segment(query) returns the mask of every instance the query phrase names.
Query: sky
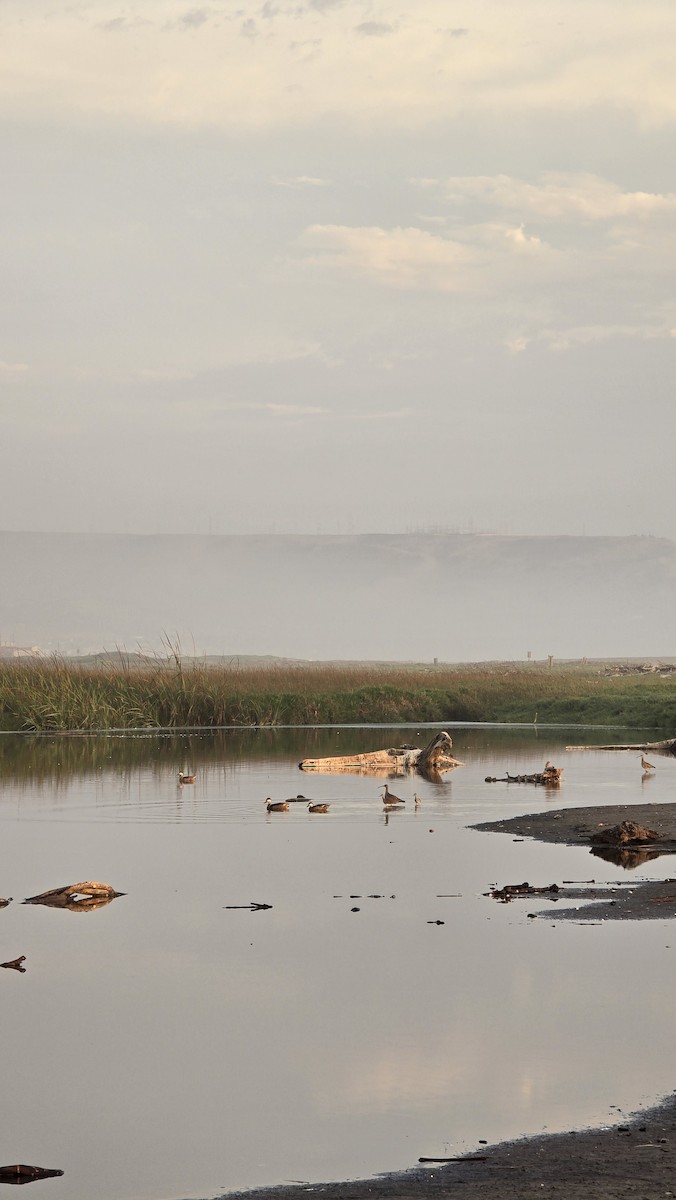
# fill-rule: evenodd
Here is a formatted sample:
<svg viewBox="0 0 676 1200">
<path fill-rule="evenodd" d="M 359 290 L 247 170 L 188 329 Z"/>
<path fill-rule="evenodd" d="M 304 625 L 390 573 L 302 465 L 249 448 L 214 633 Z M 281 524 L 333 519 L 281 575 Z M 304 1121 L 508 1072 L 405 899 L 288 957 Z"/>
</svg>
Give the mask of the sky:
<svg viewBox="0 0 676 1200">
<path fill-rule="evenodd" d="M 188 3 L 177 0 L 0 0 L 0 443 L 0 528 L 19 530 L 148 533 L 366 532 L 429 529 L 530 533 L 675 535 L 673 366 L 676 353 L 676 159 L 674 155 L 676 7 L 665 0 L 294 0 Z"/>
</svg>

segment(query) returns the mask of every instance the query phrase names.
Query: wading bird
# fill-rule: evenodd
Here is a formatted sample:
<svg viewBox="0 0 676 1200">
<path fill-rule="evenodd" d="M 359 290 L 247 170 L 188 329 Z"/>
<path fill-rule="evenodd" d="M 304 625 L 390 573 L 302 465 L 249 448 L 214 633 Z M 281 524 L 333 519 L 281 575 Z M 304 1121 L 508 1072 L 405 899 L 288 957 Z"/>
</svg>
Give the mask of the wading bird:
<svg viewBox="0 0 676 1200">
<path fill-rule="evenodd" d="M 646 771 L 655 770 L 654 765 L 649 762 L 642 754 L 640 759 L 643 770 Z"/>
<path fill-rule="evenodd" d="M 417 793 L 414 793 L 414 797 L 415 807 L 418 808 L 421 804 L 421 800 Z"/>
<path fill-rule="evenodd" d="M 268 812 L 281 812 L 289 810 L 289 804 L 287 801 L 277 802 L 273 802 L 269 796 L 265 802 L 266 807 Z"/>
<path fill-rule="evenodd" d="M 178 773 L 178 780 L 179 784 L 194 784 L 196 780 L 196 775 L 194 774 L 191 775 L 185 774 L 180 770 Z"/>
<path fill-rule="evenodd" d="M 330 806 L 328 803 L 314 803 L 310 801 L 308 803 L 308 811 L 311 813 L 328 813 Z"/>
<path fill-rule="evenodd" d="M 388 783 L 380 786 L 384 786 L 383 803 L 387 806 L 403 805 L 405 801 L 389 791 Z"/>
</svg>

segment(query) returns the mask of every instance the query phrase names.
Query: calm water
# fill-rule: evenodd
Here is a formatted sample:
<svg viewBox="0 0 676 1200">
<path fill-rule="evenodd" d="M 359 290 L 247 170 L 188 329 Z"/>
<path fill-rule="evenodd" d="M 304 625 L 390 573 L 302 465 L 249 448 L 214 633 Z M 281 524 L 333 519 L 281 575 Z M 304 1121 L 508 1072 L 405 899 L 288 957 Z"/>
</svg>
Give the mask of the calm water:
<svg viewBox="0 0 676 1200">
<path fill-rule="evenodd" d="M 673 1025 L 675 927 L 665 919 L 635 924 L 561 924 L 527 920 L 533 901 L 501 906 L 481 895 L 494 883 L 628 878 L 582 849 L 546 846 L 466 829 L 473 822 L 555 806 L 673 800 L 676 761 L 657 757 L 655 777 L 643 780 L 637 755 L 563 751 L 565 744 L 625 739 L 602 731 L 465 728 L 452 729 L 456 754 L 467 764 L 435 784 L 413 778 L 390 785 L 411 803 L 385 817 L 377 777 L 302 774 L 300 758 L 428 740 L 431 731 L 414 728 L 271 731 L 206 735 L 34 739 L 0 735 L 1 895 L 16 898 L 0 915 L 0 962 L 25 954 L 28 972 L 0 971 L 0 1055 L 3 1067 L 2 1161 L 63 1168 L 65 1177 L 32 1184 L 31 1198 L 113 1200 L 208 1197 L 239 1187 L 361 1176 L 408 1167 L 421 1155 L 457 1154 L 486 1140 L 610 1121 L 672 1091 L 676 1064 Z M 24 896 L 83 879 L 102 879 L 128 894 L 94 913 L 75 913 L 19 904 Z M 531 787 L 484 783 L 485 775 L 540 769 L 547 758 L 565 767 L 565 783 L 554 799 Z M 284 814 L 266 814 L 263 800 L 300 793 L 333 803 L 329 815 L 312 816 L 299 804 Z M 635 876 L 657 878 L 676 873 L 669 858 L 639 868 Z M 197 771 L 196 785 L 177 789 L 177 770 Z M 273 904 L 265 913 L 224 908 L 252 901 Z M 641 1054 L 617 1053 L 634 1036 Z"/>
</svg>

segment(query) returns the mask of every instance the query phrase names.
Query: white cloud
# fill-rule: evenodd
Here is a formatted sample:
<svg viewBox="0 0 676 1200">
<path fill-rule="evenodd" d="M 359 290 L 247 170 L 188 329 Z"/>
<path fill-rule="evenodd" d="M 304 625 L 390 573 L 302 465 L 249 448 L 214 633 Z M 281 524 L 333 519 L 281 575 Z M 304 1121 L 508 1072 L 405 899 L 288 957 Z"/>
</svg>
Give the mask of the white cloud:
<svg viewBox="0 0 676 1200">
<path fill-rule="evenodd" d="M 239 3 L 189 8 L 183 0 L 138 0 L 131 19 L 111 0 L 74 0 L 66 7 L 55 7 L 47 0 L 3 6 L 3 37 L 0 46 L 0 106 L 29 115 L 68 113 L 110 119 L 241 128 L 291 124 L 335 115 L 363 125 L 414 125 L 470 113 L 582 112 L 602 107 L 647 123 L 676 121 L 676 78 L 667 48 L 676 40 L 676 7 L 669 0 L 642 0 L 641 5 L 605 0 L 587 0 L 583 7 L 566 0 L 512 0 L 484 0 L 468 38 L 464 26 L 447 27 L 448 0 L 388 0 L 387 21 L 374 19 L 372 7 L 363 0 L 315 0 L 261 5 L 251 14 Z M 321 53 L 299 63 L 298 77 L 289 83 L 289 46 L 322 38 Z M 255 34 L 258 20 L 265 21 L 266 37 L 250 37 L 249 52 L 243 55 L 241 33 Z"/>
<path fill-rule="evenodd" d="M 293 189 L 298 189 L 307 187 L 314 188 L 322 188 L 330 186 L 330 181 L 319 177 L 301 175 L 299 176 L 286 178 L 273 176 L 272 182 L 277 186 Z"/>
<path fill-rule="evenodd" d="M 493 292 L 503 286 L 507 277 L 519 278 L 524 282 L 538 278 L 542 271 L 561 270 L 562 257 L 538 237 L 528 235 L 523 228 L 486 224 L 458 229 L 455 238 L 445 237 L 416 227 L 394 228 L 315 225 L 306 230 L 301 240 L 301 246 L 309 251 L 306 261 L 316 266 L 327 266 L 352 275 L 370 278 L 373 282 L 400 289 L 416 289 L 449 292 Z"/>
<path fill-rule="evenodd" d="M 625 192 L 615 183 L 594 174 L 545 173 L 534 183 L 504 175 L 460 176 L 448 178 L 445 185 L 446 196 L 452 201 L 467 201 L 514 212 L 527 213 L 545 220 L 579 219 L 587 221 L 608 220 L 620 218 L 646 218 L 676 212 L 676 193 L 661 194 L 641 191 Z"/>
<path fill-rule="evenodd" d="M 28 371 L 28 364 L 20 362 L 9 362 L 0 360 L 0 377 L 5 376 L 11 376 L 20 375 Z"/>
</svg>

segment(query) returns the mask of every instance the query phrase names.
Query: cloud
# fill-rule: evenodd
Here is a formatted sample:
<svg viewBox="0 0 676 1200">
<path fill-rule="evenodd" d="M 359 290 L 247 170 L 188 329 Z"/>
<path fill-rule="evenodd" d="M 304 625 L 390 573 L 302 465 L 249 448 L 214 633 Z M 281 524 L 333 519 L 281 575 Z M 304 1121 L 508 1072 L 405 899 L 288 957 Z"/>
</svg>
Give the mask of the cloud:
<svg viewBox="0 0 676 1200">
<path fill-rule="evenodd" d="M 203 9 L 192 9 L 183 14 L 178 21 L 179 28 L 186 29 L 195 29 L 200 27 L 208 21 L 209 15 L 207 11 Z"/>
<path fill-rule="evenodd" d="M 55 6 L 48 0 L 31 0 L 31 5 L 7 5 L 0 48 L 0 108 L 27 116 L 68 114 L 122 124 L 131 121 L 230 128 L 277 127 L 329 117 L 374 127 L 407 128 L 440 120 L 553 114 L 557 116 L 601 111 L 653 125 L 676 121 L 676 82 L 666 48 L 676 39 L 676 6 L 661 0 L 611 5 L 609 0 L 587 0 L 582 32 L 562 0 L 541 0 L 535 26 L 532 0 L 484 4 L 476 27 L 448 26 L 448 0 L 389 0 L 384 21 L 376 18 L 366 0 L 259 0 L 257 6 L 198 4 L 189 9 L 183 0 L 137 0 L 131 17 L 120 13 L 119 0 L 73 0 L 66 6 Z M 289 87 L 288 43 L 314 40 L 322 35 L 322 61 L 304 61 L 294 88 Z M 242 56 L 240 30 L 254 30 L 251 21 L 265 22 L 270 36 L 257 38 L 251 55 Z M 383 42 L 379 56 L 354 54 L 355 27 L 363 37 L 380 36 Z M 208 24 L 210 39 L 184 36 Z M 386 36 L 405 26 L 406 38 Z"/>
<path fill-rule="evenodd" d="M 11 376 L 20 375 L 30 370 L 27 364 L 20 362 L 9 362 L 0 360 L 0 377 L 5 376 Z"/>
<path fill-rule="evenodd" d="M 534 183 L 501 174 L 493 176 L 453 176 L 445 182 L 446 198 L 458 202 L 474 202 L 498 209 L 527 213 L 544 220 L 579 219 L 585 221 L 595 221 L 628 218 L 642 219 L 676 212 L 676 193 L 661 194 L 641 191 L 625 192 L 616 184 L 595 174 L 552 173 L 544 174 Z"/>
<path fill-rule="evenodd" d="M 426 287 L 443 291 L 465 290 L 469 283 L 466 268 L 473 260 L 472 252 L 460 243 L 440 238 L 418 228 L 353 227 L 334 225 L 314 225 L 307 230 L 302 240 L 315 253 L 307 260 L 318 265 L 327 265 L 347 272 L 370 277 L 375 281 L 399 288 Z"/>
<path fill-rule="evenodd" d="M 319 177 L 308 176 L 304 176 L 291 177 L 287 178 L 281 177 L 273 177 L 272 182 L 276 186 L 293 189 L 299 189 L 308 187 L 313 188 L 322 188 L 330 186 L 330 181 Z"/>
<path fill-rule="evenodd" d="M 378 37 L 383 37 L 395 32 L 394 27 L 387 23 L 370 20 L 363 22 L 355 27 L 355 31 L 363 36 Z"/>
</svg>

